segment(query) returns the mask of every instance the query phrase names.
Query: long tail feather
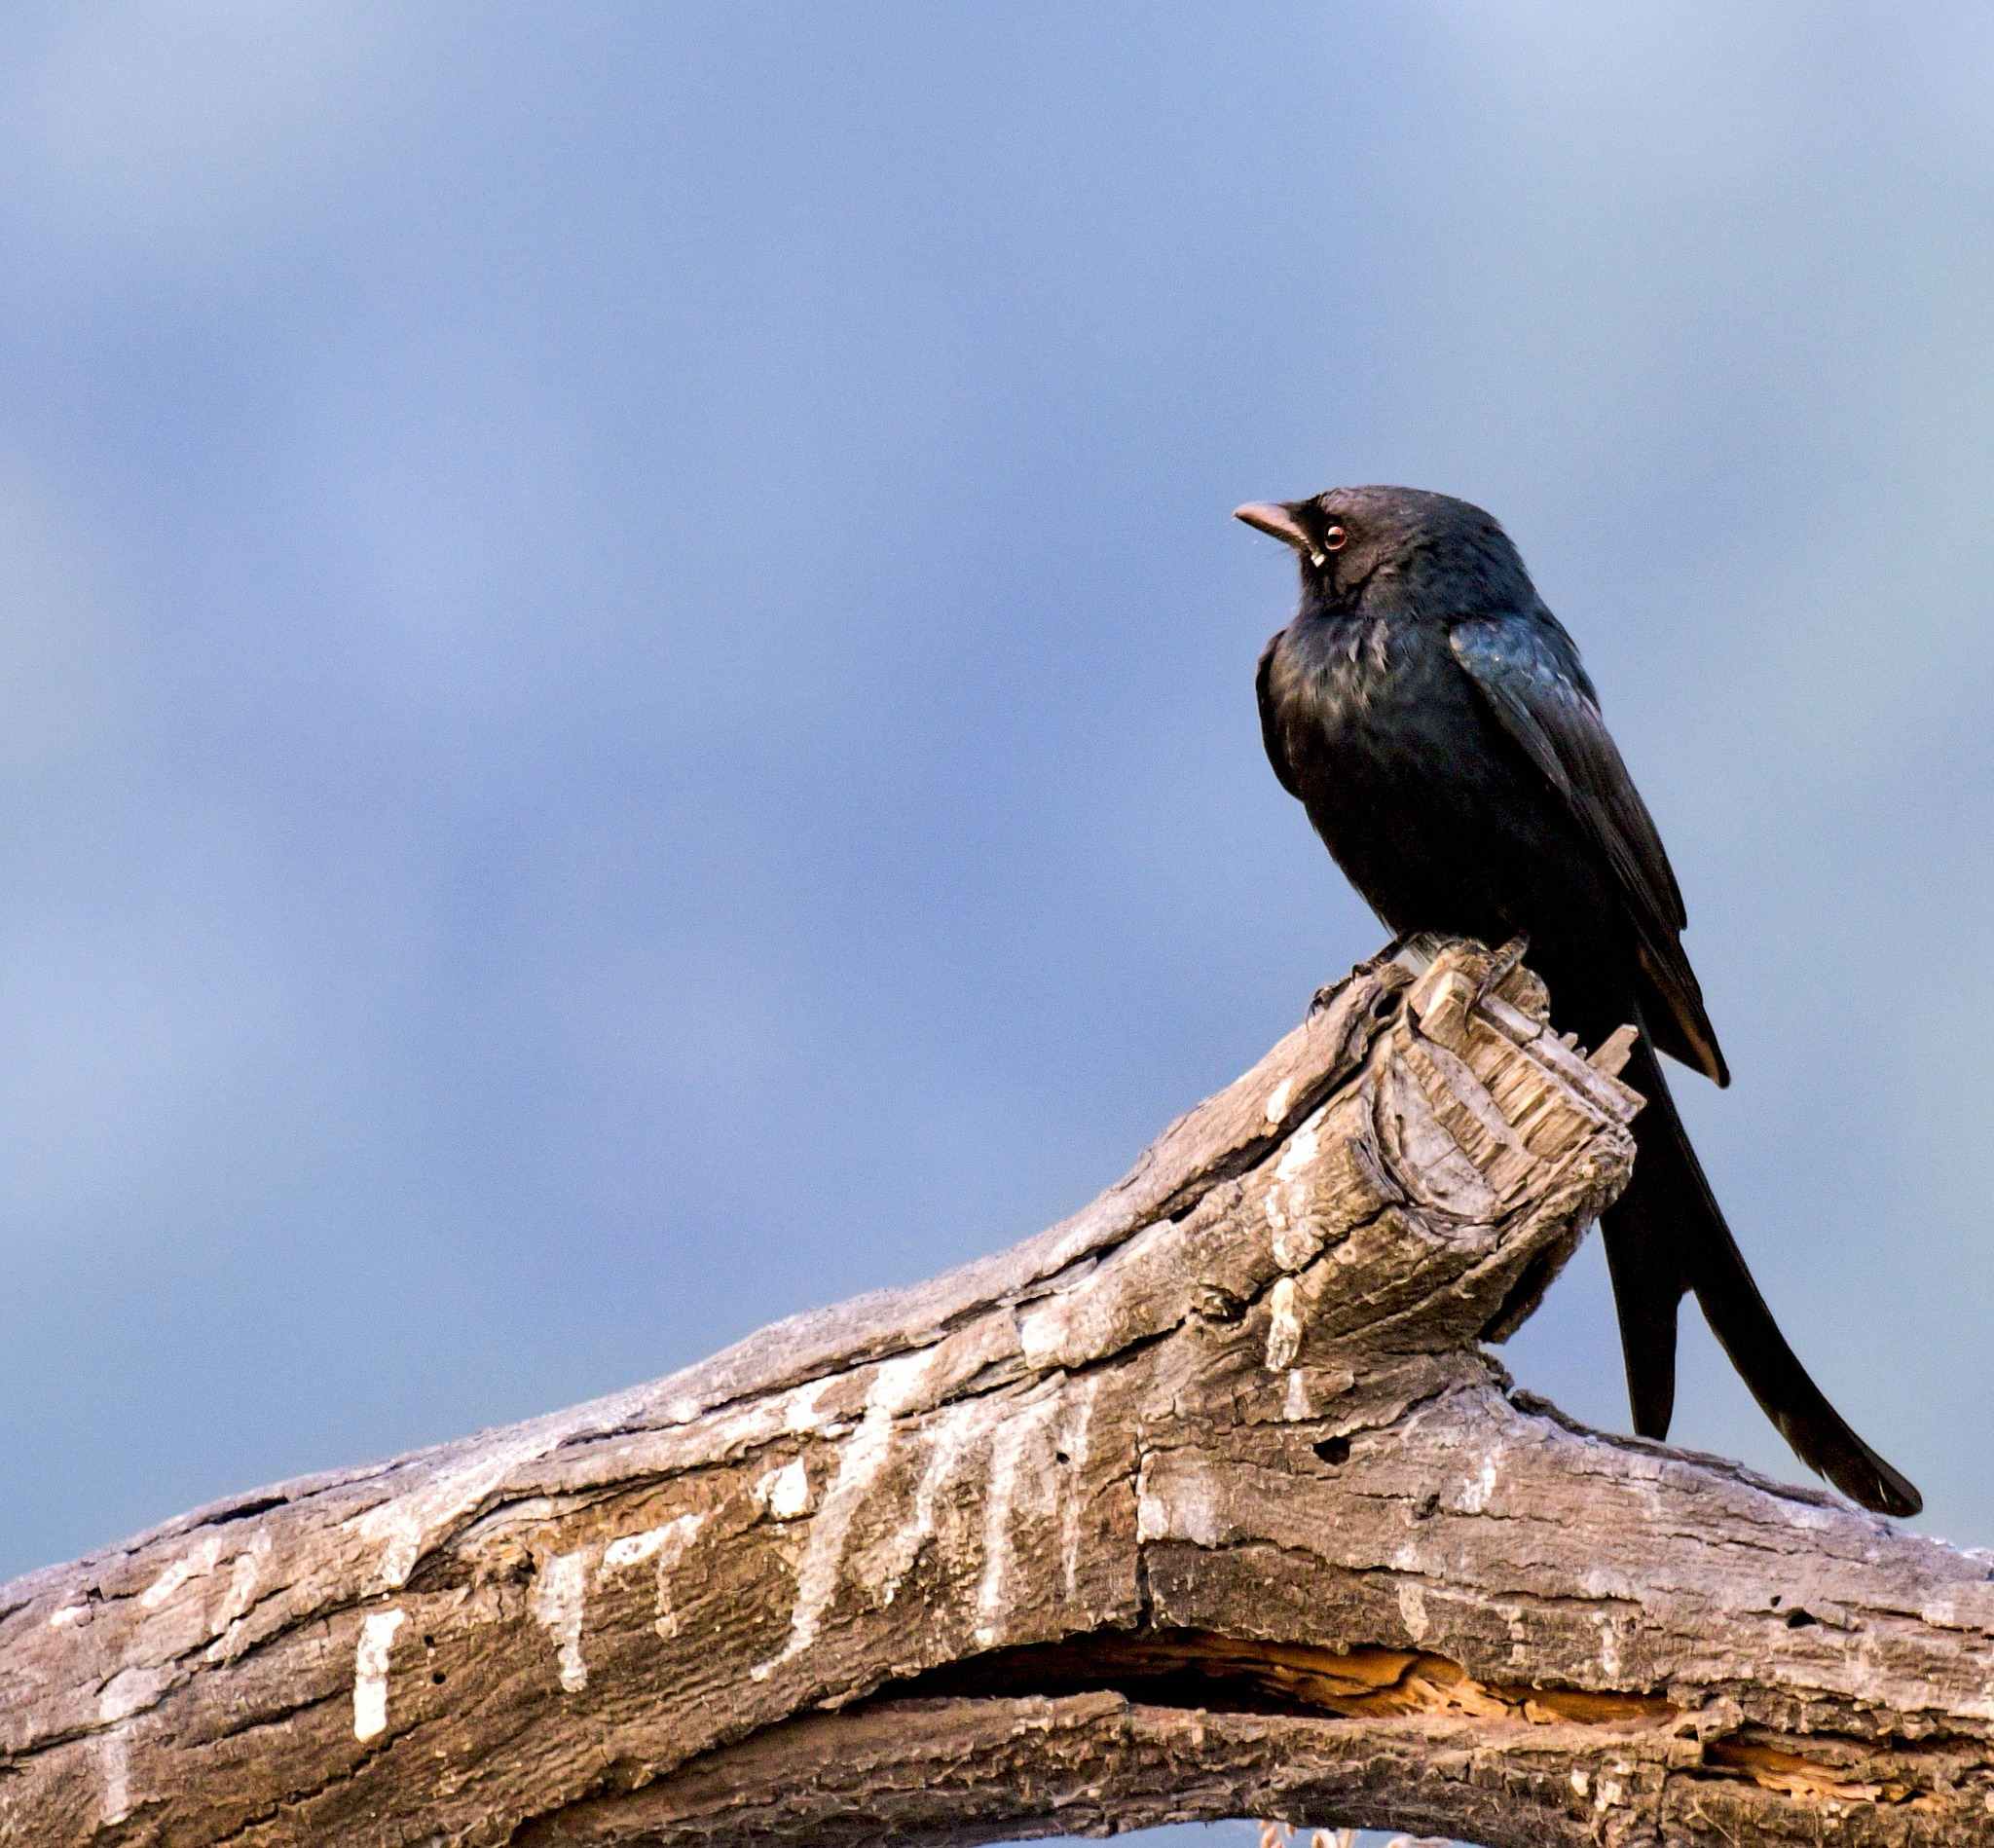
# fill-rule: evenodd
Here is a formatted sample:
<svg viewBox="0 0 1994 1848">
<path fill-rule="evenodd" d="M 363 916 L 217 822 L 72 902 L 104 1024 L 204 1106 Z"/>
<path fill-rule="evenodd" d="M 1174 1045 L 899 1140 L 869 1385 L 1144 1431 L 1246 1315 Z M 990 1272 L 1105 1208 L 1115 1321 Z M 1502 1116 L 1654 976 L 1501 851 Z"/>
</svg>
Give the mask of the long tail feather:
<svg viewBox="0 0 1994 1848">
<path fill-rule="evenodd" d="M 1647 1101 L 1635 1123 L 1639 1153 L 1629 1188 L 1602 1221 L 1620 1323 L 1636 1429 L 1645 1436 L 1665 1436 L 1673 1404 L 1677 1310 L 1684 1291 L 1693 1291 L 1710 1326 L 1754 1396 L 1801 1460 L 1856 1501 L 1875 1511 L 1900 1516 L 1916 1514 L 1923 1504 L 1917 1489 L 1854 1432 L 1813 1382 L 1777 1326 L 1721 1214 L 1679 1118 L 1655 1054 L 1643 1035 L 1623 1076 Z"/>
</svg>

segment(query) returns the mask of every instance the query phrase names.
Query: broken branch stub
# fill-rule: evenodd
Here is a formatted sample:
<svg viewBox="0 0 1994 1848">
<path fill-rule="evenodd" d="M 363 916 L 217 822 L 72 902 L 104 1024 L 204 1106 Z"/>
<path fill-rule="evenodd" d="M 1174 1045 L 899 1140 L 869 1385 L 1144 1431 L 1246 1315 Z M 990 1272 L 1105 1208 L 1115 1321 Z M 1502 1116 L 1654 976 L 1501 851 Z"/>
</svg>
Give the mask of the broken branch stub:
<svg viewBox="0 0 1994 1848">
<path fill-rule="evenodd" d="M 384 1464 L 287 1484 L 0 1590 L 0 1840 L 115 1844 L 970 1842 L 1248 1814 L 1416 1830 L 1496 1844 L 1984 1841 L 1994 1824 L 1994 1596 L 1985 1562 L 1721 1462 L 1584 1432 L 1508 1385 L 1478 1345 L 1516 1326 L 1630 1169 L 1635 1097 L 1616 1079 L 1623 1037 L 1589 1058 L 1546 1027 L 1541 987 L 1520 970 L 1484 994 L 1490 960 L 1476 945 L 1422 943 L 1355 975 L 1251 1072 L 1172 1125 L 1125 1179 L 1061 1226 L 934 1281 L 794 1318 L 654 1386 Z"/>
</svg>

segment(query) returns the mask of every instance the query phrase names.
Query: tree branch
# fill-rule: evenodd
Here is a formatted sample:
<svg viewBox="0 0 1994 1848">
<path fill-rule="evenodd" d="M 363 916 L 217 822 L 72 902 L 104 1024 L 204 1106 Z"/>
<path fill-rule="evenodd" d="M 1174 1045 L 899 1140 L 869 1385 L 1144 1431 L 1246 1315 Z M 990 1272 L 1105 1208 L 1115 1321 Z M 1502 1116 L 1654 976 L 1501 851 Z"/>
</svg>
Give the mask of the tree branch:
<svg viewBox="0 0 1994 1848">
<path fill-rule="evenodd" d="M 1541 988 L 1521 970 L 1482 997 L 1489 959 L 1474 946 L 1422 944 L 1356 974 L 1252 1071 L 1171 1126 L 1124 1179 L 1072 1220 L 959 1272 L 777 1324 L 698 1367 L 600 1402 L 371 1467 L 294 1481 L 0 1589 L 0 1840 L 46 1843 L 962 1843 L 1244 1815 L 1432 1830 L 1489 1843 L 1978 1843 L 1994 1830 L 1994 1593 L 1988 1562 L 1716 1460 L 1586 1432 L 1510 1385 L 1478 1344 L 1516 1327 L 1630 1169 L 1635 1096 L 1616 1080 L 1624 1037 L 1588 1059 L 1545 1027 Z"/>
</svg>

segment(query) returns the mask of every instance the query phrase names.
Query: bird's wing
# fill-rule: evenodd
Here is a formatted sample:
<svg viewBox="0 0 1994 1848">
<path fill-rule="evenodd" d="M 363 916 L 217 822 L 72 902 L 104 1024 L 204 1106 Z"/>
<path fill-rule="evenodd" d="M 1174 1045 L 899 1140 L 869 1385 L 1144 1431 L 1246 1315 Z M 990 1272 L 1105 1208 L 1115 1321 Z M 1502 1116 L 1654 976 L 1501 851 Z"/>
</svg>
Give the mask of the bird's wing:
<svg viewBox="0 0 1994 1848">
<path fill-rule="evenodd" d="M 1259 656 L 1256 673 L 1256 694 L 1266 753 L 1278 781 L 1291 795 L 1301 800 L 1302 792 L 1289 759 L 1271 690 L 1271 678 L 1274 654 L 1284 630 L 1271 637 Z"/>
<path fill-rule="evenodd" d="M 1610 866 L 1622 889 L 1637 935 L 1640 963 L 1661 1007 L 1650 1022 L 1664 1048 L 1723 1085 L 1729 1076 L 1678 934 L 1687 922 L 1681 895 L 1651 817 L 1601 718 L 1597 696 L 1568 634 L 1542 610 L 1534 619 L 1476 618 L 1455 623 L 1450 631 L 1454 652 L 1502 724 L 1566 801 Z"/>
</svg>

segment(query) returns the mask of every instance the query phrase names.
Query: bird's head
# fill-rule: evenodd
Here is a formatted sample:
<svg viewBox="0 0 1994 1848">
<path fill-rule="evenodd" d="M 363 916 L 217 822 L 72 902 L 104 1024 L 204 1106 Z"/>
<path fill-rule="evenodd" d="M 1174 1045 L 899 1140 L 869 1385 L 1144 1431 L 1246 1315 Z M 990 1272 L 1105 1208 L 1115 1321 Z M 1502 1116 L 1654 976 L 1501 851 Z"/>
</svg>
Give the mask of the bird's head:
<svg viewBox="0 0 1994 1848">
<path fill-rule="evenodd" d="M 1305 609 L 1349 609 L 1379 589 L 1398 593 L 1417 605 L 1446 605 L 1448 614 L 1535 598 L 1520 557 L 1494 516 L 1463 500 L 1427 491 L 1388 486 L 1341 487 L 1300 501 L 1248 503 L 1237 509 L 1234 516 L 1293 547 L 1299 560 Z"/>
</svg>

